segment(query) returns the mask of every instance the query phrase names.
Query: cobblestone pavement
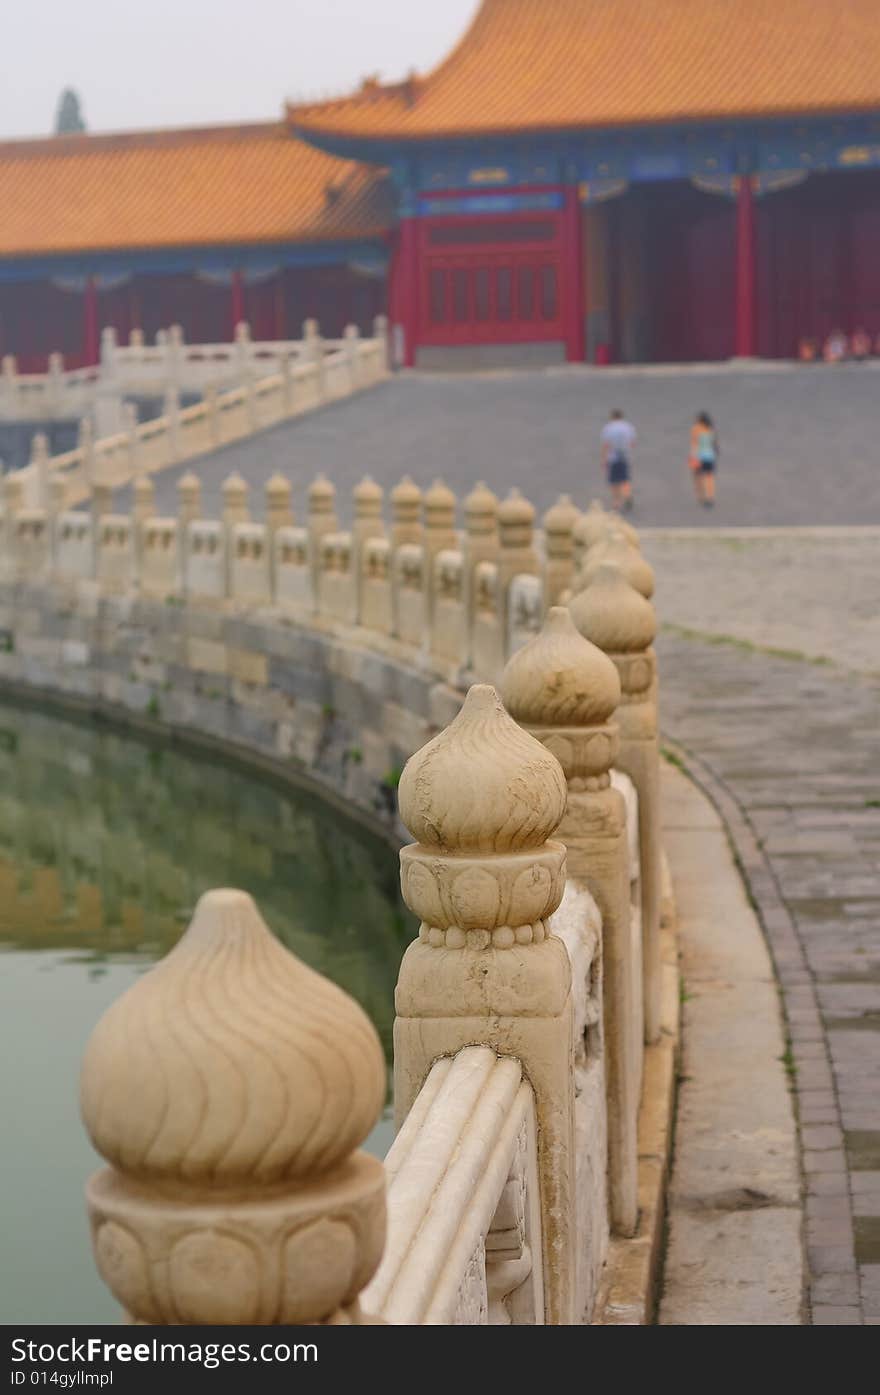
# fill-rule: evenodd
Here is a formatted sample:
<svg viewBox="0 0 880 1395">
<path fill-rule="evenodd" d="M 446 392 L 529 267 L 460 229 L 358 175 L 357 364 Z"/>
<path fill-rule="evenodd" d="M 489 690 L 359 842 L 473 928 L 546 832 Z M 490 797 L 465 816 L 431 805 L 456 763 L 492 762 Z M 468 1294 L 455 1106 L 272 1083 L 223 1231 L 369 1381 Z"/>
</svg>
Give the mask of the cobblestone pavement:
<svg viewBox="0 0 880 1395">
<path fill-rule="evenodd" d="M 818 661 L 880 676 L 880 528 L 857 529 L 782 529 L 757 533 L 738 529 L 697 534 L 685 530 L 643 533 L 643 550 L 656 570 L 656 605 L 665 625 L 741 646 L 784 651 Z"/>
<path fill-rule="evenodd" d="M 662 729 L 681 748 L 686 766 L 714 799 L 726 823 L 773 953 L 782 991 L 791 1043 L 788 1061 L 798 1104 L 803 1159 L 810 1314 L 815 1324 L 880 1324 L 880 825 L 880 682 L 873 678 L 667 633 L 660 637 Z"/>
<path fill-rule="evenodd" d="M 198 463 L 209 517 L 219 506 L 219 483 L 235 467 L 258 489 L 273 471 L 281 468 L 293 481 L 300 510 L 307 482 L 321 469 L 336 483 L 342 500 L 365 471 L 389 487 L 408 471 L 423 486 L 439 474 L 462 495 L 480 477 L 500 491 L 518 484 L 542 511 L 566 490 L 583 506 L 604 487 L 599 466 L 598 435 L 611 407 L 621 406 L 634 420 L 640 435 L 634 463 L 638 526 L 880 523 L 880 434 L 866 425 L 879 419 L 880 365 L 752 370 L 587 371 L 578 369 L 474 375 L 403 375 L 365 394 L 227 448 Z M 700 510 L 694 500 L 686 461 L 688 432 L 694 413 L 702 408 L 714 413 L 721 437 L 718 504 L 714 512 Z M 176 469 L 156 477 L 161 510 L 174 510 Z"/>
</svg>

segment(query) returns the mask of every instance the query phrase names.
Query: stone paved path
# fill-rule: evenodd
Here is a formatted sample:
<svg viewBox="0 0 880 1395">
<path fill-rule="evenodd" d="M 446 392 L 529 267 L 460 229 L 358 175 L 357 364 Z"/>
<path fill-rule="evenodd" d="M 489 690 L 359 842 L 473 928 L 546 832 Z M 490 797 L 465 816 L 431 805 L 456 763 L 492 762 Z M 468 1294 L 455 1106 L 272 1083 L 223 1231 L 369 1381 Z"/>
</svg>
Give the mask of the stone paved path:
<svg viewBox="0 0 880 1395">
<path fill-rule="evenodd" d="M 880 756 L 880 682 L 872 678 L 665 633 L 660 641 L 663 732 L 681 746 L 688 768 L 715 800 L 728 828 L 770 944 L 782 988 L 791 1043 L 788 1061 L 799 1108 L 806 1207 L 809 1308 L 814 1324 L 880 1324 Z"/>
<path fill-rule="evenodd" d="M 459 376 L 405 374 L 363 395 L 224 449 L 199 463 L 207 516 L 216 516 L 221 480 L 235 467 L 258 489 L 276 468 L 286 472 L 295 486 L 295 507 L 302 510 L 306 483 L 322 469 L 345 496 L 366 470 L 387 488 L 408 471 L 423 486 L 440 474 L 461 496 L 480 477 L 502 492 L 518 484 L 542 511 L 566 490 L 582 505 L 603 491 L 597 437 L 612 406 L 630 413 L 640 433 L 635 462 L 638 526 L 880 523 L 880 435 L 868 425 L 880 421 L 880 364 L 759 371 L 693 370 L 591 372 L 577 369 Z M 689 425 L 696 410 L 712 411 L 722 439 L 718 505 L 714 512 L 700 510 L 694 500 L 686 460 Z M 156 478 L 161 510 L 175 510 L 174 480 L 180 471 L 170 469 Z"/>
</svg>

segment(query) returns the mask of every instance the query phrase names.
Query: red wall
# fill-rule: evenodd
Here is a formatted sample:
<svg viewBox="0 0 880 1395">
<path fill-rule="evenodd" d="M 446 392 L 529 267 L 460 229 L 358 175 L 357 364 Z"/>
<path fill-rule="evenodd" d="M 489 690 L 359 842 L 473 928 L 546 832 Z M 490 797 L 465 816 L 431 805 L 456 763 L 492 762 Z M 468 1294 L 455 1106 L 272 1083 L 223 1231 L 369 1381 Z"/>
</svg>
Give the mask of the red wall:
<svg viewBox="0 0 880 1395">
<path fill-rule="evenodd" d="M 794 357 L 801 337 L 825 338 L 836 326 L 848 333 L 863 325 L 875 338 L 880 332 L 880 172 L 865 172 L 813 176 L 794 188 L 764 197 L 758 203 L 758 351 L 762 356 Z"/>
</svg>

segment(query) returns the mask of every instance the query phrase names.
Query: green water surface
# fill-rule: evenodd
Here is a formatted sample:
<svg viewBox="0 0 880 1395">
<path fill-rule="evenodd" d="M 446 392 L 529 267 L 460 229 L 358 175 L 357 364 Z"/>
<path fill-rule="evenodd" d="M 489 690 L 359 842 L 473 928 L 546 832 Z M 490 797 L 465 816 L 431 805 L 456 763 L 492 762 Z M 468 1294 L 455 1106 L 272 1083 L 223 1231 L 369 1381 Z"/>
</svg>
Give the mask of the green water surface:
<svg viewBox="0 0 880 1395">
<path fill-rule="evenodd" d="M 239 887 L 253 894 L 269 927 L 295 954 L 353 994 L 372 1018 L 390 1058 L 393 993 L 402 952 L 416 929 L 400 898 L 396 857 L 390 847 L 318 800 L 279 788 L 227 764 L 173 747 L 158 747 L 109 729 L 0 705 L 0 1020 L 4 1029 L 0 1065 L 0 1323 L 85 1323 L 118 1320 L 118 1309 L 93 1268 L 83 1198 L 84 1180 L 98 1163 L 78 1117 L 78 1070 L 86 1039 L 104 1008 L 177 941 L 201 892 L 217 886 Z M 365 1145 L 382 1156 L 392 1135 L 386 1116 Z"/>
</svg>

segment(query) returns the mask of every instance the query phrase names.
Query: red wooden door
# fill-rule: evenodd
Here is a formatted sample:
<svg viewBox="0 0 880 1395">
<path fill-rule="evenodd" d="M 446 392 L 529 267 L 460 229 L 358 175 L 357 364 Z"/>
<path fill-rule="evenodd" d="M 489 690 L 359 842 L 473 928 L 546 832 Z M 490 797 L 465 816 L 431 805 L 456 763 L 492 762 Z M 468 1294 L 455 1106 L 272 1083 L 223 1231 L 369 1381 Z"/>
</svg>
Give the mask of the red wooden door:
<svg viewBox="0 0 880 1395">
<path fill-rule="evenodd" d="M 561 301 L 561 217 L 556 213 L 505 217 L 435 218 L 423 220 L 420 229 L 419 343 L 435 345 L 449 345 L 557 341 L 565 338 Z"/>
</svg>

